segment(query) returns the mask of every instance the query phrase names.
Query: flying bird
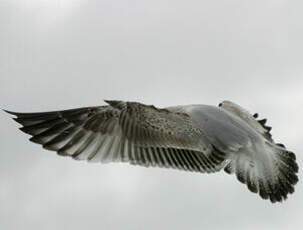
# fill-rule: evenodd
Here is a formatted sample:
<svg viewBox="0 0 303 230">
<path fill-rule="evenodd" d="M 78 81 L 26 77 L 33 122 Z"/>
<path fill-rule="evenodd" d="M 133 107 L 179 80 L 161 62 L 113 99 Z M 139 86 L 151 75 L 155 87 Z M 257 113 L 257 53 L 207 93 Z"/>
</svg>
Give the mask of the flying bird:
<svg viewBox="0 0 303 230">
<path fill-rule="evenodd" d="M 235 174 L 238 180 L 246 185 L 251 192 L 257 193 L 264 199 L 268 199 L 272 202 L 280 202 L 286 199 L 288 195 L 294 192 L 294 186 L 298 181 L 298 167 L 295 154 L 287 149 L 283 144 L 275 143 L 270 132 L 272 128 L 266 125 L 266 119 L 258 119 L 258 114 L 251 114 L 245 109 L 230 101 L 224 101 L 217 106 L 205 105 L 190 105 L 161 108 L 136 102 L 105 100 L 108 105 L 72 109 L 59 111 L 32 113 L 21 113 L 5 111 L 15 116 L 14 120 L 22 125 L 21 130 L 26 133 L 31 135 L 30 141 L 40 144 L 46 149 L 56 151 L 59 155 L 71 157 L 77 160 L 86 160 L 90 162 L 127 162 L 134 165 L 149 167 L 160 167 L 205 173 L 212 173 L 223 170 L 229 174 Z"/>
</svg>

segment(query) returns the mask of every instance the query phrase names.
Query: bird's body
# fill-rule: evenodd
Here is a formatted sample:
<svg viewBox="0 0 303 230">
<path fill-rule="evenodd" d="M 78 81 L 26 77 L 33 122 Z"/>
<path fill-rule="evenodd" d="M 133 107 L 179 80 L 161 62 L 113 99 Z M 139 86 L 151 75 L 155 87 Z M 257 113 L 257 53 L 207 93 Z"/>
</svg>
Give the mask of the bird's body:
<svg viewBox="0 0 303 230">
<path fill-rule="evenodd" d="M 272 138 L 270 132 L 271 128 L 265 125 L 266 120 L 256 120 L 257 115 L 252 115 L 240 106 L 226 100 L 218 106 L 204 105 L 192 105 L 169 107 L 162 109 L 136 102 L 106 101 L 108 105 L 42 113 L 20 113 L 8 112 L 16 116 L 15 120 L 24 126 L 20 129 L 33 136 L 30 141 L 42 144 L 44 148 L 55 151 L 60 155 L 68 156 L 81 160 L 108 162 L 127 162 L 138 165 L 163 167 L 184 170 L 210 173 L 219 171 L 223 169 L 228 173 L 235 173 L 239 181 L 246 184 L 250 191 L 260 194 L 263 199 L 269 199 L 273 202 L 285 200 L 288 194 L 294 192 L 294 186 L 298 180 L 297 176 L 298 168 L 294 154 L 286 149 L 284 145 L 275 143 Z"/>
</svg>

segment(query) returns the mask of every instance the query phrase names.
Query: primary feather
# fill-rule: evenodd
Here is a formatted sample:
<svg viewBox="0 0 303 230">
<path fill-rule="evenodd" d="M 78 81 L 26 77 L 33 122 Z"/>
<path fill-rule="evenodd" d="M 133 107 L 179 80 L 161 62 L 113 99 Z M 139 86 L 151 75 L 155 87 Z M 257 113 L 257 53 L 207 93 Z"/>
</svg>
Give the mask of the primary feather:
<svg viewBox="0 0 303 230">
<path fill-rule="evenodd" d="M 41 145 L 47 149 L 55 151 L 60 155 L 67 156 L 80 160 L 86 160 L 90 162 L 127 162 L 138 165 L 164 167 L 206 173 L 216 172 L 222 169 L 231 174 L 235 173 L 239 181 L 246 184 L 250 191 L 257 193 L 264 199 L 269 199 L 273 202 L 285 200 L 288 194 L 294 192 L 294 186 L 298 180 L 297 174 L 298 168 L 294 154 L 286 149 L 284 145 L 275 143 L 270 133 L 271 127 L 265 126 L 266 120 L 257 120 L 258 114 L 252 115 L 244 109 L 234 103 L 227 101 L 220 103 L 219 107 L 206 105 L 193 105 L 170 107 L 162 109 L 136 102 L 112 101 L 106 101 L 107 105 L 50 112 L 34 113 L 19 113 L 6 111 L 16 116 L 15 120 L 23 126 L 20 130 L 31 135 L 30 140 Z"/>
</svg>

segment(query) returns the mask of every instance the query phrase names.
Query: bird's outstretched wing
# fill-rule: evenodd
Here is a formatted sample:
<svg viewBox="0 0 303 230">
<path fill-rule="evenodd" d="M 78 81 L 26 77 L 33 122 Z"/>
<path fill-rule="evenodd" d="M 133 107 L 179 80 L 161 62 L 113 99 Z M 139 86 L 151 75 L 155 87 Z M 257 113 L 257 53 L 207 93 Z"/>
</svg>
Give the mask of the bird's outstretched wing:
<svg viewBox="0 0 303 230">
<path fill-rule="evenodd" d="M 146 166 L 153 166 L 173 168 L 192 171 L 205 172 L 214 172 L 221 169 L 225 160 L 225 155 L 221 152 L 217 150 L 210 144 L 202 131 L 197 127 L 186 113 L 173 112 L 165 109 L 160 109 L 155 107 L 134 102 L 112 101 L 105 101 L 109 104 L 105 106 L 89 107 L 60 111 L 36 113 L 19 113 L 7 111 L 11 114 L 16 116 L 15 120 L 23 126 L 20 130 L 31 135 L 30 140 L 36 143 L 41 144 L 44 148 L 55 151 L 60 155 L 69 156 L 75 159 L 92 161 L 111 162 L 128 162 L 135 164 Z"/>
<path fill-rule="evenodd" d="M 294 153 L 287 150 L 283 144 L 275 143 L 272 138 L 270 131 L 271 128 L 265 125 L 266 120 L 256 120 L 257 115 L 252 115 L 241 107 L 229 101 L 225 101 L 220 106 L 230 114 L 241 119 L 241 121 L 237 124 L 241 126 L 242 122 L 250 126 L 253 132 L 247 131 L 247 136 L 254 136 L 255 131 L 260 134 L 261 138 L 251 138 L 249 143 L 244 143 L 236 152 L 229 155 L 231 160 L 225 168 L 225 171 L 230 174 L 235 173 L 239 181 L 246 184 L 249 190 L 260 195 L 264 199 L 269 199 L 273 202 L 280 201 L 287 198 L 287 195 L 294 192 L 294 185 L 298 182 L 298 178 L 297 174 L 298 170 L 298 166 L 296 162 L 296 157 Z"/>
</svg>

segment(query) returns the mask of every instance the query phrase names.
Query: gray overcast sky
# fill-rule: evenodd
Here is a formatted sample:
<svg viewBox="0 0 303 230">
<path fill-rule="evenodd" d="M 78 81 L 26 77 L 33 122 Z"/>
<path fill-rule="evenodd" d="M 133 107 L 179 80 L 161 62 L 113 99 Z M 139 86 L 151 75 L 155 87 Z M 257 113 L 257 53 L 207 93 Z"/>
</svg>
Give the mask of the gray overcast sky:
<svg viewBox="0 0 303 230">
<path fill-rule="evenodd" d="M 17 111 L 46 111 L 101 104 L 103 99 L 137 100 L 145 103 L 166 106 L 180 104 L 216 104 L 225 99 L 232 100 L 268 119 L 273 128 L 274 139 L 283 143 L 297 154 L 298 162 L 302 167 L 303 109 L 303 2 L 292 0 L 198 0 L 181 1 L 175 0 L 0 0 L 0 107 Z M 1 229 L 92 229 L 260 229 L 302 229 L 303 198 L 302 181 L 297 184 L 295 193 L 284 203 L 273 205 L 250 192 L 232 176 L 222 173 L 210 175 L 189 173 L 172 170 L 135 167 L 124 164 L 90 164 L 60 157 L 28 141 L 26 135 L 17 130 L 18 125 L 11 120 L 8 115 L 0 112 L 0 223 Z"/>
</svg>

